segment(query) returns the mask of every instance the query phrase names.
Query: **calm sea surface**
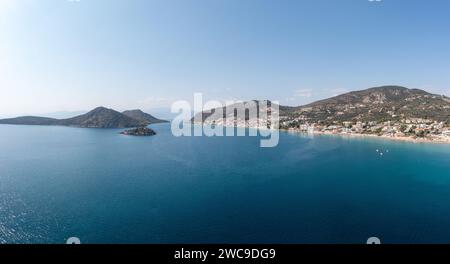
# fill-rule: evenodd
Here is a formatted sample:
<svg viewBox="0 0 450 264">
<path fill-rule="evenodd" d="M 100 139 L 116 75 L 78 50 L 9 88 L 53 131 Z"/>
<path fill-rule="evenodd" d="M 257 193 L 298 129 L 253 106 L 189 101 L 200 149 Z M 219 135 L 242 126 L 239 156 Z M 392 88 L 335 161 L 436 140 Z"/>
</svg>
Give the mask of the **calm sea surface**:
<svg viewBox="0 0 450 264">
<path fill-rule="evenodd" d="M 157 131 L 158 136 L 141 138 L 118 135 L 121 130 L 84 129 L 60 127 L 26 126 L 0 126 L 0 243 L 64 243 L 68 237 L 79 237 L 83 243 L 361 243 L 365 243 L 368 237 L 377 236 L 385 243 L 397 243 L 450 242 L 450 145 L 420 144 L 373 139 L 326 136 L 309 137 L 282 133 L 278 148 L 259 149 L 259 138 L 245 137 L 172 137 L 169 124 L 151 126 Z"/>
</svg>

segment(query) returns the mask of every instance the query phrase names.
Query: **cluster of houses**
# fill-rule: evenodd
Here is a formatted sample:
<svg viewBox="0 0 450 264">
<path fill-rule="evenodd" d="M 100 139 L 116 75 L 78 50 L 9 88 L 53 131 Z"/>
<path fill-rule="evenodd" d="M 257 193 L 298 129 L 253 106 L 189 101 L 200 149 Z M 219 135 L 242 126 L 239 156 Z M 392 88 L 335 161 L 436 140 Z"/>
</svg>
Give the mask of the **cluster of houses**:
<svg viewBox="0 0 450 264">
<path fill-rule="evenodd" d="M 428 119 L 414 118 L 406 118 L 402 120 L 381 122 L 372 121 L 368 122 L 358 121 L 357 122 L 351 121 L 338 123 L 336 122 L 330 125 L 325 125 L 318 123 L 310 123 L 302 117 L 296 118 L 280 117 L 280 128 L 296 132 L 313 133 L 346 134 L 377 135 L 387 137 L 401 137 L 422 138 L 450 141 L 450 125 L 444 122 L 440 122 Z M 229 127 L 251 127 L 255 128 L 270 127 L 274 127 L 266 119 L 256 118 L 247 120 L 220 118 L 211 122 L 204 121 L 205 124 L 210 123 L 214 125 Z"/>
<path fill-rule="evenodd" d="M 274 128 L 271 124 L 270 120 L 262 118 L 255 118 L 247 120 L 241 119 L 223 118 L 219 118 L 217 119 L 208 121 L 204 121 L 203 124 L 207 125 L 211 125 L 227 127 L 232 127 L 251 128 Z"/>
<path fill-rule="evenodd" d="M 412 118 L 410 119 L 404 119 L 400 121 L 374 122 L 376 121 L 368 122 L 349 122 L 335 123 L 331 125 L 323 125 L 315 123 L 309 123 L 302 119 L 285 119 L 280 120 L 280 127 L 291 130 L 310 133 L 317 132 L 335 134 L 370 134 L 382 136 L 397 137 L 413 137 L 435 139 L 450 139 L 450 126 L 444 122 L 439 122 L 432 120 L 416 118 Z"/>
</svg>

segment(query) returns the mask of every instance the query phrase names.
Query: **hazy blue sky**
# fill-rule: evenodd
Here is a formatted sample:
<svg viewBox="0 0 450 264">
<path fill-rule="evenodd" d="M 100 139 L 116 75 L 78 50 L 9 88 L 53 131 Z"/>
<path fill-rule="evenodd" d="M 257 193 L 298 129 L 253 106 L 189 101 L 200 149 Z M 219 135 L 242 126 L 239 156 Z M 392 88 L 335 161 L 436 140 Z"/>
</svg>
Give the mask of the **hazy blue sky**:
<svg viewBox="0 0 450 264">
<path fill-rule="evenodd" d="M 298 105 L 347 91 L 387 84 L 396 84 L 426 89 L 438 93 L 450 94 L 450 0 L 384 0 L 380 2 L 365 0 L 177 0 L 120 0 L 0 0 L 0 116 L 65 111 L 86 110 L 99 105 L 122 109 L 138 107 L 148 109 L 169 106 L 171 101 L 178 99 L 192 99 L 194 92 L 204 92 L 206 99 L 265 99 L 278 100 L 283 104 Z"/>
</svg>

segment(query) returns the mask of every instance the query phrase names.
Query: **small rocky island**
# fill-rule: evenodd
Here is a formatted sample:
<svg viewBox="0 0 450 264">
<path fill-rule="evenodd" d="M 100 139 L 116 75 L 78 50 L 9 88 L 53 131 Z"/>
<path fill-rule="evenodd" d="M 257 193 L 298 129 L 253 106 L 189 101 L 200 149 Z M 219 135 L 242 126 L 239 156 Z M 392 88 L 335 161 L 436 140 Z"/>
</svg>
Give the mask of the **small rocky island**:
<svg viewBox="0 0 450 264">
<path fill-rule="evenodd" d="M 122 135 L 139 136 L 151 136 L 156 135 L 156 132 L 153 130 L 147 127 L 139 127 L 137 128 L 136 128 L 128 130 L 121 132 Z"/>
</svg>

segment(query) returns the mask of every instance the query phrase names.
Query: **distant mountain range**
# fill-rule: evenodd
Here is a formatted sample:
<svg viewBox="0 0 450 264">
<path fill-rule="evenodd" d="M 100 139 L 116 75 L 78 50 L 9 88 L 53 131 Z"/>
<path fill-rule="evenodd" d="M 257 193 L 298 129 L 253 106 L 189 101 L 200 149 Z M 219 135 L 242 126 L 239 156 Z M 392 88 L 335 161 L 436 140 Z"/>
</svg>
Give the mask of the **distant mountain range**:
<svg viewBox="0 0 450 264">
<path fill-rule="evenodd" d="M 327 99 L 314 102 L 307 105 L 294 107 L 279 105 L 279 114 L 281 121 L 285 121 L 296 120 L 292 124 L 296 126 L 300 123 L 319 124 L 324 125 L 339 124 L 343 122 L 371 122 L 398 121 L 406 119 L 427 119 L 439 122 L 450 124 L 450 98 L 446 96 L 433 94 L 427 92 L 419 89 L 409 89 L 405 87 L 397 86 L 382 86 L 359 91 L 350 92 Z M 217 115 L 217 108 L 213 110 L 197 114 L 198 120 L 204 120 L 210 116 L 209 120 L 220 119 L 221 117 Z M 249 106 L 248 102 L 244 102 L 225 107 L 238 109 L 245 108 Z M 257 108 L 259 108 L 262 101 L 254 101 Z M 231 113 L 231 117 L 236 115 L 235 113 Z M 227 116 L 224 111 L 223 117 Z M 248 114 L 246 118 L 248 122 Z"/>
<path fill-rule="evenodd" d="M 65 119 L 59 119 L 43 117 L 27 116 L 5 119 L 0 119 L 0 124 L 29 125 L 52 125 L 67 126 L 89 128 L 126 128 L 148 126 L 146 125 L 167 122 L 167 121 L 158 119 L 149 114 L 145 113 L 140 110 L 132 110 L 121 113 L 117 111 L 103 107 L 98 107 L 93 110 L 85 114 Z"/>
</svg>

